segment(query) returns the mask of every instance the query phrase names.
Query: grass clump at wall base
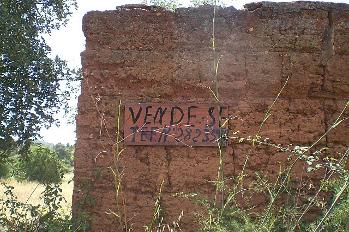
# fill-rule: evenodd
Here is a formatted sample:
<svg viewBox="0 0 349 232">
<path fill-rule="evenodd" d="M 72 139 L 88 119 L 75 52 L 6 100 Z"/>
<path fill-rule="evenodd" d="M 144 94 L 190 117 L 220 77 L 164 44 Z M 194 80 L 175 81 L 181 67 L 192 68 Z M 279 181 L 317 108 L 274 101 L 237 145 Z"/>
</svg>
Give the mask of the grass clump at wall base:
<svg viewBox="0 0 349 232">
<path fill-rule="evenodd" d="M 329 191 L 333 193 L 333 196 L 331 202 L 333 206 L 332 210 L 329 209 L 325 210 L 318 220 L 311 224 L 307 228 L 307 232 L 314 231 L 321 231 L 328 232 L 326 231 L 333 232 L 331 231 L 338 232 L 349 232 L 349 186 L 348 188 L 349 174 L 344 178 L 340 178 L 334 181 L 329 181 Z M 317 224 L 318 226 L 323 219 L 323 222 L 320 227 L 317 228 Z M 324 217 L 328 211 L 329 214 L 328 217 Z M 336 204 L 333 203 L 339 202 Z"/>
<path fill-rule="evenodd" d="M 205 200 L 201 199 L 197 201 L 207 209 L 207 213 L 199 215 L 199 222 L 201 227 L 200 232 L 321 232 L 349 232 L 349 188 L 345 186 L 345 191 L 340 194 L 339 189 L 343 189 L 343 184 L 336 183 L 335 190 L 330 190 L 334 197 L 327 202 L 326 206 L 322 208 L 317 217 L 310 222 L 304 219 L 296 221 L 303 212 L 307 204 L 289 206 L 273 207 L 272 210 L 266 210 L 266 208 L 260 213 L 253 212 L 253 205 L 250 209 L 245 209 L 239 206 L 237 202 L 231 202 L 231 205 L 223 208 L 216 205 L 214 201 Z M 293 200 L 297 200 L 296 194 Z M 340 200 L 336 201 L 338 195 Z M 333 209 L 330 205 L 334 205 Z"/>
<path fill-rule="evenodd" d="M 316 167 L 326 167 L 326 174 L 319 184 L 315 186 L 307 184 L 306 178 L 299 182 L 292 181 L 294 177 L 291 173 L 292 166 L 281 172 L 276 180 L 269 180 L 261 175 L 256 173 L 256 177 L 253 181 L 249 181 L 253 176 L 245 174 L 243 169 L 238 176 L 229 178 L 232 183 L 224 185 L 223 189 L 225 193 L 223 202 L 218 202 L 210 198 L 205 198 L 195 195 L 184 195 L 190 196 L 193 200 L 206 208 L 208 213 L 199 214 L 199 222 L 201 226 L 201 232 L 288 232 L 349 232 L 349 173 L 345 165 L 349 151 L 347 150 L 339 161 L 337 160 L 325 163 L 316 163 Z M 263 196 L 265 199 L 265 204 L 261 205 L 256 205 L 253 199 L 257 196 Z"/>
</svg>

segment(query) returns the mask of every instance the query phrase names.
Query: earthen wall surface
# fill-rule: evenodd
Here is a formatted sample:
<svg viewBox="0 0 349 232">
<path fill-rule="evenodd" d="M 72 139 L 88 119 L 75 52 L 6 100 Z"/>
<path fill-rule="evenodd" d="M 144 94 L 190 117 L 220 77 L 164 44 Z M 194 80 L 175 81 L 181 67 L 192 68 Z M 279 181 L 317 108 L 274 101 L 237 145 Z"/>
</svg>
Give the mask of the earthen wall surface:
<svg viewBox="0 0 349 232">
<path fill-rule="evenodd" d="M 219 163 L 219 156 L 215 147 L 155 146 L 124 146 L 120 142 L 120 149 L 125 148 L 115 164 L 117 116 L 119 102 L 188 103 L 216 103 L 208 87 L 214 87 L 213 52 L 212 47 L 213 23 L 213 7 L 179 9 L 174 12 L 166 11 L 156 7 L 132 6 L 118 8 L 114 11 L 90 12 L 83 18 L 83 30 L 86 37 L 86 49 L 82 54 L 83 76 L 82 93 L 79 98 L 77 122 L 77 141 L 75 155 L 75 176 L 73 204 L 75 212 L 82 208 L 91 214 L 91 231 L 122 231 L 118 218 L 112 212 L 116 212 L 118 206 L 123 205 L 121 214 L 133 231 L 144 231 L 143 226 L 148 224 L 153 216 L 154 204 L 162 182 L 162 204 L 166 222 L 172 222 L 183 212 L 181 227 L 183 231 L 196 231 L 198 227 L 192 212 L 201 210 L 189 200 L 173 196 L 177 192 L 198 193 L 211 197 L 215 194 L 212 181 L 216 180 Z M 231 7 L 217 9 L 215 19 L 215 36 L 216 54 L 219 59 L 218 77 L 219 97 L 221 102 L 229 106 L 229 113 L 235 117 L 229 122 L 229 129 L 244 137 L 255 135 L 265 114 L 287 79 L 287 84 L 273 108 L 272 114 L 261 129 L 261 136 L 269 138 L 275 144 L 307 146 L 316 140 L 330 127 L 345 105 L 349 95 L 349 8 L 346 4 L 300 3 L 261 3 L 247 5 L 245 10 L 236 10 Z M 286 163 L 287 155 L 276 151 L 267 146 L 254 146 L 232 142 L 225 149 L 224 164 L 225 177 L 236 176 L 241 170 L 248 154 L 246 172 L 251 175 L 258 172 L 271 177 L 276 175 L 280 165 Z M 345 149 L 349 140 L 349 124 L 347 120 L 322 139 L 319 145 L 333 148 L 334 154 Z M 120 172 L 122 190 L 117 204 L 115 189 L 115 179 L 110 167 L 116 167 Z M 299 162 L 293 171 L 301 176 L 305 167 Z M 262 197 L 256 197 L 254 205 L 263 205 L 266 200 Z M 311 178 L 316 181 L 319 176 L 315 174 Z"/>
</svg>

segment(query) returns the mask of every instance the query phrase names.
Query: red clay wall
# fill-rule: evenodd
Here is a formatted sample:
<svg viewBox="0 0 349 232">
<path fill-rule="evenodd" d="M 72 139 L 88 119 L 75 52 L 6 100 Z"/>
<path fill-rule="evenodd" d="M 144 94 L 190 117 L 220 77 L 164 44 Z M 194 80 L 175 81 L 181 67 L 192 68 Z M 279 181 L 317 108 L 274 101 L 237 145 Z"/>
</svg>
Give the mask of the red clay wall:
<svg viewBox="0 0 349 232">
<path fill-rule="evenodd" d="M 117 208 L 113 175 L 108 167 L 114 167 L 117 109 L 119 102 L 188 103 L 214 103 L 215 101 L 207 87 L 212 85 L 213 72 L 212 29 L 213 8 L 209 7 L 181 9 L 172 12 L 150 7 L 121 7 L 114 11 L 90 12 L 83 18 L 83 28 L 86 38 L 86 49 L 82 54 L 83 74 L 82 93 L 79 98 L 77 124 L 77 141 L 75 155 L 75 181 L 73 203 L 75 213 L 85 211 L 92 215 L 91 231 L 121 231 L 117 217 L 109 213 Z M 309 145 L 323 134 L 339 114 L 349 96 L 349 6 L 341 4 L 296 3 L 265 3 L 248 5 L 246 10 L 238 11 L 231 7 L 217 10 L 215 25 L 216 52 L 220 59 L 218 74 L 220 98 L 223 103 L 229 106 L 230 115 L 236 116 L 229 124 L 230 131 L 240 131 L 241 136 L 255 135 L 267 109 L 289 76 L 289 81 L 273 109 L 273 113 L 263 127 L 261 135 L 278 144 Z M 162 192 L 165 220 L 170 223 L 184 210 L 181 227 L 183 231 L 196 231 L 193 213 L 197 207 L 189 201 L 173 196 L 177 192 L 196 192 L 213 196 L 214 188 L 210 182 L 216 179 L 218 167 L 217 147 L 146 146 L 126 146 L 117 164 L 122 176 L 122 194 L 119 199 L 124 199 L 122 212 L 126 212 L 127 224 L 132 225 L 133 231 L 144 231 L 143 225 L 150 223 L 160 183 L 164 180 Z M 268 176 L 275 175 L 281 162 L 285 162 L 285 155 L 265 146 L 254 147 L 232 141 L 225 153 L 225 175 L 229 177 L 239 173 L 248 153 L 247 173 L 261 172 Z M 332 147 L 337 151 L 345 149 L 349 139 L 349 125 L 346 121 L 326 136 L 319 144 Z M 295 169 L 297 173 L 304 173 L 301 163 Z M 264 199 L 257 200 L 255 204 L 262 204 Z"/>
</svg>

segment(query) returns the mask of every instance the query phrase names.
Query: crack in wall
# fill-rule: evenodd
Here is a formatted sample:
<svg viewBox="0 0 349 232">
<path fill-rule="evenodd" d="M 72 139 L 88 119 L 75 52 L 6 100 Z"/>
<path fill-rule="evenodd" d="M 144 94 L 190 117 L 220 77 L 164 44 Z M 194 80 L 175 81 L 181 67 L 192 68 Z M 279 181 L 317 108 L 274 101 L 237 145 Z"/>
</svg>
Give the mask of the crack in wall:
<svg viewBox="0 0 349 232">
<path fill-rule="evenodd" d="M 326 73 L 328 62 L 332 57 L 334 54 L 334 32 L 333 13 L 332 11 L 328 11 L 328 23 L 327 27 L 324 32 L 323 39 L 322 49 L 321 60 L 320 66 L 322 67 L 322 78 L 323 76 L 322 85 L 322 90 L 325 90 L 326 74 Z"/>
<path fill-rule="evenodd" d="M 331 95 L 329 87 L 327 83 L 328 72 L 327 71 L 328 61 L 332 58 L 335 53 L 334 48 L 334 38 L 335 34 L 333 18 L 333 11 L 329 10 L 327 13 L 328 24 L 327 27 L 324 32 L 323 41 L 323 50 L 321 60 L 321 67 L 322 69 L 321 78 L 322 76 L 321 91 L 325 93 L 320 95 L 324 97 L 327 98 L 331 98 Z M 326 105 L 325 103 L 326 99 L 322 99 L 322 105 L 324 117 L 324 134 L 328 128 L 328 117 L 326 111 Z M 326 134 L 325 139 L 326 147 L 328 144 L 328 137 Z"/>
<path fill-rule="evenodd" d="M 328 61 L 334 54 L 334 35 L 335 31 L 334 28 L 333 15 L 333 11 L 329 10 L 327 14 L 328 21 L 328 25 L 324 32 L 323 41 L 323 46 L 322 61 L 322 65 L 327 65 Z"/>
</svg>

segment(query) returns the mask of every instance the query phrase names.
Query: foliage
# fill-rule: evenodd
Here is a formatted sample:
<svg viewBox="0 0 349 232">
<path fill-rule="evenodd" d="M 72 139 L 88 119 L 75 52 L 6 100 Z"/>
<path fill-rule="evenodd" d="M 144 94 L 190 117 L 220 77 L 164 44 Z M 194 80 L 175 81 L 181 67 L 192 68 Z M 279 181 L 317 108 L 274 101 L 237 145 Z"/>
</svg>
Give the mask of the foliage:
<svg viewBox="0 0 349 232">
<path fill-rule="evenodd" d="M 21 151 L 25 151 L 29 149 L 30 141 L 37 136 L 41 128 L 49 126 L 56 121 L 53 116 L 67 100 L 69 96 L 68 91 L 64 91 L 60 90 L 60 81 L 65 80 L 77 80 L 78 73 L 68 68 L 66 62 L 57 57 L 52 58 L 51 49 L 47 44 L 43 36 L 60 27 L 65 24 L 73 9 L 76 5 L 75 0 L 1 0 L 0 5 L 0 118 L 0 150 L 4 151 L 10 147 L 14 147 L 14 143 L 21 146 Z"/>
<path fill-rule="evenodd" d="M 2 140 L 1 135 L 1 131 L 0 133 L 0 159 L 5 160 L 10 156 L 11 156 L 12 153 L 16 151 L 17 147 L 16 141 L 12 138 L 9 137 L 7 140 L 8 141 Z M 1 107 L 0 105 L 0 109 L 1 111 Z M 1 95 L 0 97 L 1 99 Z"/>
<path fill-rule="evenodd" d="M 53 150 L 57 153 L 59 159 L 63 161 L 66 164 L 70 166 L 74 165 L 73 164 L 73 158 L 74 146 L 68 144 L 66 145 L 59 143 L 53 146 Z"/>
<path fill-rule="evenodd" d="M 0 180 L 1 178 L 5 178 L 9 177 L 10 171 L 10 169 L 11 171 L 10 166 L 7 160 L 3 159 L 0 159 Z"/>
<path fill-rule="evenodd" d="M 2 184 L 5 188 L 5 199 L 0 199 L 0 230 L 6 232 L 62 232 L 83 231 L 83 221 L 79 221 L 81 224 L 73 226 L 71 215 L 64 213 L 62 206 L 62 202 L 65 201 L 61 193 L 62 191 L 59 185 L 55 184 L 46 185 L 44 192 L 42 194 L 44 201 L 44 205 L 32 205 L 25 203 L 19 202 L 13 192 L 14 187 Z"/>
<path fill-rule="evenodd" d="M 191 0 L 190 2 L 192 3 L 194 7 L 197 7 L 203 5 L 220 5 L 220 1 L 218 0 Z"/>
<path fill-rule="evenodd" d="M 8 157 L 4 158 L 5 157 L 0 157 L 0 178 L 7 178 L 12 177 L 16 175 L 18 171 L 17 170 L 19 160 L 19 156 L 15 154 L 17 153 L 12 152 L 10 153 L 9 153 Z"/>
<path fill-rule="evenodd" d="M 151 232 L 155 231 L 160 232 L 166 232 L 164 231 L 173 232 L 182 231 L 180 227 L 181 220 L 183 216 L 183 210 L 180 214 L 177 219 L 173 221 L 170 224 L 164 223 L 165 216 L 165 212 L 162 203 L 162 190 L 164 182 L 163 180 L 160 186 L 157 198 L 155 201 L 153 214 L 152 219 L 149 224 L 144 226 L 144 228 L 145 232 Z"/>
<path fill-rule="evenodd" d="M 166 9 L 174 11 L 176 8 L 181 7 L 181 5 L 178 0 L 150 0 L 150 4 L 162 7 Z M 205 5 L 212 5 L 223 6 L 224 4 L 219 0 L 190 0 L 190 3 L 195 7 L 197 7 Z"/>
<path fill-rule="evenodd" d="M 57 183 L 61 182 L 63 176 L 67 171 L 62 162 L 58 157 L 58 154 L 46 147 L 36 145 L 31 147 L 29 153 L 30 155 L 25 159 L 21 160 L 19 165 L 21 170 L 23 174 L 26 179 L 31 180 L 37 181 L 44 184 Z"/>
<path fill-rule="evenodd" d="M 150 221 L 149 225 L 145 226 L 145 232 L 152 232 L 154 229 L 154 227 L 161 228 L 161 224 L 163 219 L 163 212 L 161 204 L 162 198 L 162 189 L 164 181 L 163 180 L 160 186 L 158 196 L 155 202 L 153 216 L 151 222 Z"/>
<path fill-rule="evenodd" d="M 73 162 L 73 152 L 74 148 L 73 145 L 65 145 L 61 144 L 53 145 L 53 149 L 48 147 L 40 144 L 32 145 L 28 152 L 28 156 L 24 157 L 21 156 L 17 153 L 13 152 L 6 158 L 2 158 L 0 161 L 0 178 L 4 178 L 11 177 L 18 179 L 36 180 L 42 183 L 56 183 L 60 181 L 63 174 L 72 166 Z"/>
<path fill-rule="evenodd" d="M 335 204 L 333 209 L 330 215 L 324 219 L 323 223 L 319 230 L 326 231 L 346 232 L 349 231 L 349 189 L 346 185 L 348 184 L 348 176 L 343 178 L 339 178 L 334 181 L 329 181 L 329 191 L 333 193 L 333 197 L 334 196 L 340 195 L 340 200 L 338 204 Z M 319 225 L 324 215 L 321 215 L 321 218 L 312 223 L 308 227 L 308 231 L 314 231 L 317 225 Z M 342 192 L 343 186 L 346 186 Z M 333 198 L 332 203 L 335 203 Z M 326 213 L 327 211 L 323 212 Z"/>
<path fill-rule="evenodd" d="M 178 0 L 150 0 L 150 4 L 153 5 L 159 6 L 169 10 L 174 10 L 180 6 L 180 2 L 179 4 Z"/>
<path fill-rule="evenodd" d="M 212 201 L 206 200 L 201 200 L 200 203 L 207 208 L 207 215 L 199 215 L 199 221 L 201 225 L 201 230 L 199 231 L 206 232 L 224 232 L 237 231 L 246 232 L 253 231 L 257 228 L 256 225 L 246 211 L 237 207 L 236 208 L 230 207 L 223 210 L 219 207 Z"/>
<path fill-rule="evenodd" d="M 316 187 L 319 190 L 313 191 L 315 186 L 310 185 L 303 181 L 297 182 L 293 181 L 292 171 L 293 165 L 289 165 L 280 170 L 278 177 L 270 180 L 262 174 L 256 172 L 251 183 L 252 176 L 245 173 L 245 166 L 247 162 L 247 158 L 244 166 L 239 175 L 235 177 L 229 178 L 229 185 L 226 178 L 222 188 L 225 193 L 224 201 L 219 201 L 194 194 L 181 194 L 182 197 L 189 198 L 206 208 L 208 212 L 198 215 L 201 226 L 201 231 L 205 232 L 256 231 L 266 232 L 273 231 L 277 232 L 290 231 L 302 231 L 306 232 L 323 231 L 349 231 L 349 174 L 345 167 L 345 162 L 349 153 L 349 148 L 342 156 L 340 160 L 333 159 L 329 163 L 325 157 L 322 162 L 315 165 L 307 159 L 303 161 L 296 159 L 310 167 L 313 165 L 327 170 L 326 176 L 323 179 L 321 185 Z M 261 206 L 254 205 L 254 197 L 262 197 L 266 199 L 266 204 Z M 314 219 L 304 219 L 305 215 L 311 210 L 315 210 L 319 216 Z M 300 149 L 296 147 L 293 151 L 295 156 L 297 153 L 300 157 L 304 157 L 308 150 L 304 149 Z M 330 192 L 327 196 L 332 196 L 332 200 L 326 201 L 322 193 Z M 321 157 L 320 151 L 315 151 L 310 155 L 305 157 L 312 157 L 316 154 Z M 310 173 L 316 170 L 312 169 L 306 168 Z M 215 185 L 222 183 L 216 181 Z"/>
</svg>

